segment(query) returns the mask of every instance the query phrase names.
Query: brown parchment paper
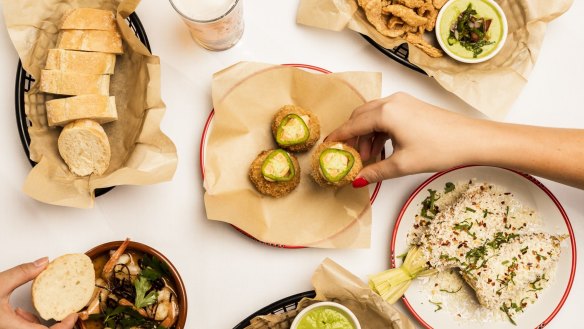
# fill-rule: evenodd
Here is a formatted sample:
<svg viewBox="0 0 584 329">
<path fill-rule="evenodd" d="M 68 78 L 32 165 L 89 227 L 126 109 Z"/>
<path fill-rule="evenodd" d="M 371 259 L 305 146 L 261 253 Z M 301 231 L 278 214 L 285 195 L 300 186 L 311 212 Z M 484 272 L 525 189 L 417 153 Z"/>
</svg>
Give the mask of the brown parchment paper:
<svg viewBox="0 0 584 329">
<path fill-rule="evenodd" d="M 317 294 L 314 299 L 306 298 L 300 301 L 297 309 L 283 313 L 255 317 L 250 322 L 251 324 L 245 329 L 289 329 L 295 316 L 303 309 L 312 304 L 322 301 L 331 301 L 339 303 L 347 307 L 354 313 L 363 329 L 381 328 L 394 329 L 413 329 L 414 327 L 408 318 L 376 294 L 364 283 L 357 277 L 327 257 L 316 270 L 312 278 L 312 283 Z"/>
<path fill-rule="evenodd" d="M 570 8 L 573 0 L 559 0 L 555 1 L 537 0 L 524 1 L 508 0 L 496 0 L 506 14 L 509 27 L 509 33 L 503 49 L 491 60 L 478 64 L 466 64 L 458 62 L 445 55 L 441 58 L 431 58 L 414 46 L 409 47 L 409 61 L 420 67 L 443 87 L 489 117 L 499 120 L 504 118 L 525 85 L 538 57 L 545 34 L 547 23 L 559 16 Z M 382 35 L 368 22 L 362 9 L 358 7 L 357 0 L 300 0 L 297 16 L 297 23 L 337 31 L 347 28 L 366 35 L 385 48 L 391 49 L 406 41 L 400 38 L 390 38 Z M 426 39 L 433 42 L 439 49 L 433 33 L 426 33 Z"/>
<path fill-rule="evenodd" d="M 30 159 L 38 163 L 31 171 L 24 184 L 23 192 L 38 200 L 50 204 L 83 208 L 93 207 L 95 189 L 125 184 L 138 185 L 152 184 L 172 179 L 177 163 L 176 148 L 170 139 L 160 131 L 160 125 L 165 109 L 160 93 L 160 62 L 158 57 L 152 55 L 140 41 L 125 21 L 126 17 L 135 10 L 140 0 L 3 0 L 4 15 L 8 31 L 26 71 L 37 80 L 25 96 L 26 113 L 32 124 L 28 131 L 31 137 Z M 110 81 L 110 95 L 115 96 L 119 120 L 103 125 L 109 139 L 112 155 L 109 168 L 102 176 L 79 177 L 71 173 L 59 155 L 57 141 L 61 128 L 48 128 L 44 103 L 54 96 L 39 92 L 38 83 L 41 69 L 44 68 L 48 49 L 56 47 L 59 25 L 64 13 L 76 7 L 87 7 L 111 10 L 117 13 L 117 21 L 124 43 L 124 55 L 117 56 L 115 72 Z"/>
<path fill-rule="evenodd" d="M 321 125 L 321 140 L 348 118 L 356 107 L 380 96 L 381 82 L 380 73 L 353 72 L 328 74 L 287 66 L 247 62 L 242 62 L 215 74 L 212 85 L 212 94 L 215 113 L 205 149 L 204 166 L 205 208 L 209 219 L 230 223 L 263 242 L 280 245 L 332 248 L 364 248 L 370 246 L 371 208 L 367 189 L 356 190 L 349 186 L 338 190 L 326 189 L 318 186 L 310 176 L 310 152 L 296 154 L 301 168 L 301 183 L 292 193 L 282 198 L 276 199 L 259 194 L 248 179 L 248 169 L 255 157 L 263 150 L 276 148 L 270 128 L 272 118 L 280 107 L 287 104 L 294 104 L 313 111 L 319 118 Z"/>
</svg>

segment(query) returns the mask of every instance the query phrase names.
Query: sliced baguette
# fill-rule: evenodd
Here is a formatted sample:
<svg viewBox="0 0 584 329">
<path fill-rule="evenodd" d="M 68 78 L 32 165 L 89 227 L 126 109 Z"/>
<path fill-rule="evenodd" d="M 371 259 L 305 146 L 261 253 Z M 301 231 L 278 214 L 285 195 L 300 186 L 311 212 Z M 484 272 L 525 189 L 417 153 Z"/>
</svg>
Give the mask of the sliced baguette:
<svg viewBox="0 0 584 329">
<path fill-rule="evenodd" d="M 88 51 L 121 54 L 123 53 L 123 48 L 121 35 L 116 31 L 84 30 L 63 30 L 60 35 L 57 48 L 63 49 Z"/>
<path fill-rule="evenodd" d="M 73 51 L 58 49 L 49 49 L 45 69 L 50 70 L 68 71 L 73 72 L 89 74 L 113 74 L 115 66 L 116 58 L 115 54 L 93 52 Z"/>
<path fill-rule="evenodd" d="M 91 260 L 86 254 L 68 254 L 57 258 L 52 261 L 45 270 L 38 275 L 34 280 L 32 284 L 32 298 L 33 304 L 41 317 L 46 320 L 52 319 L 60 321 L 70 314 L 80 311 L 90 300 L 94 291 L 95 285 L 95 271 Z"/>
<path fill-rule="evenodd" d="M 87 8 L 78 8 L 72 10 L 65 15 L 60 29 L 72 29 L 95 30 L 115 30 L 116 28 L 115 17 L 113 12 L 106 10 Z"/>
<path fill-rule="evenodd" d="M 104 75 L 88 74 L 69 72 L 65 72 L 54 70 L 42 70 L 41 73 L 40 89 L 42 92 L 66 95 L 79 95 L 90 94 L 109 95 L 110 75 Z"/>
<path fill-rule="evenodd" d="M 108 169 L 111 156 L 110 144 L 107 136 L 101 125 L 92 120 L 82 119 L 70 123 L 64 127 L 58 139 L 58 147 L 60 155 L 68 166 L 71 172 L 79 176 L 86 176 L 92 174 L 102 175 Z"/>
<path fill-rule="evenodd" d="M 118 119 L 115 101 L 115 96 L 93 95 L 82 95 L 73 97 L 50 100 L 46 102 L 47 117 L 49 126 L 62 126 L 79 119 L 91 119 L 101 124 L 114 121 Z"/>
</svg>

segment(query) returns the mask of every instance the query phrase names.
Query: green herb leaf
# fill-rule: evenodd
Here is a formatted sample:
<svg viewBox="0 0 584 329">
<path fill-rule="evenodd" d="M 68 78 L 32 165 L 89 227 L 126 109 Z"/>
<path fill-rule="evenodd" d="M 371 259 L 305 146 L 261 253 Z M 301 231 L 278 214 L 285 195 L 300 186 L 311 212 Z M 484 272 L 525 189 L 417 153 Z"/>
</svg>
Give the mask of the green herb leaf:
<svg viewBox="0 0 584 329">
<path fill-rule="evenodd" d="M 143 270 L 143 271 L 149 268 L 153 271 L 158 273 L 161 276 L 171 276 L 170 270 L 169 269 L 167 265 L 155 257 L 153 256 L 146 255 L 142 258 L 141 262 L 141 266 Z"/>
<path fill-rule="evenodd" d="M 458 289 L 454 290 L 440 289 L 441 292 L 444 292 L 453 294 L 459 292 L 462 288 L 462 287 L 461 285 Z"/>
<path fill-rule="evenodd" d="M 444 192 L 447 193 L 452 192 L 455 188 L 455 184 L 454 184 L 451 182 L 447 182 L 445 185 L 445 187 Z"/>
<path fill-rule="evenodd" d="M 440 302 L 435 302 L 431 300 L 428 301 L 433 304 L 437 307 L 437 308 L 433 311 L 436 312 L 442 309 L 443 307 L 442 308 L 442 303 Z"/>
<path fill-rule="evenodd" d="M 136 299 L 134 304 L 138 308 L 142 308 L 153 304 L 157 301 L 158 295 L 158 291 L 152 291 L 148 292 L 151 288 L 151 283 L 144 277 L 140 276 L 134 283 L 136 290 Z"/>
</svg>

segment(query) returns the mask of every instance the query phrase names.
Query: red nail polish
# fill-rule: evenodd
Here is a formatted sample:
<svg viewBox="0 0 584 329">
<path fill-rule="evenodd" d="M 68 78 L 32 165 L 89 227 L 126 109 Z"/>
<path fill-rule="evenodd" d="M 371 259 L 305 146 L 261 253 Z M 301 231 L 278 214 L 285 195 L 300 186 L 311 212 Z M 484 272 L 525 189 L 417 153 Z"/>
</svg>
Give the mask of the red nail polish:
<svg viewBox="0 0 584 329">
<path fill-rule="evenodd" d="M 361 177 L 359 177 L 352 182 L 352 186 L 355 188 L 361 188 L 367 186 L 369 183 L 365 178 Z"/>
</svg>

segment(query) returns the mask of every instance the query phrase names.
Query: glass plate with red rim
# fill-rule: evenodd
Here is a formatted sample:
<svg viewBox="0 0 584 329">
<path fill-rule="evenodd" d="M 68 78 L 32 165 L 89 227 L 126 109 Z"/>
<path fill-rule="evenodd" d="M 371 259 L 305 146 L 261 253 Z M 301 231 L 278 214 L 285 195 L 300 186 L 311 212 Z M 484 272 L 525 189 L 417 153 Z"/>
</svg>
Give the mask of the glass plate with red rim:
<svg viewBox="0 0 584 329">
<path fill-rule="evenodd" d="M 563 234 L 570 236 L 561 243 L 561 253 L 555 276 L 550 285 L 541 292 L 537 301 L 525 308 L 524 312 L 513 316 L 517 325 L 514 325 L 504 317 L 496 321 L 485 319 L 467 319 L 451 312 L 446 308 L 437 311 L 438 307 L 430 302 L 432 297 L 427 286 L 423 287 L 423 280 L 415 279 L 402 298 L 405 306 L 424 328 L 458 328 L 491 329 L 542 328 L 548 324 L 561 309 L 571 290 L 576 270 L 576 247 L 574 233 L 568 217 L 559 201 L 540 181 L 529 175 L 508 169 L 484 166 L 463 166 L 454 168 L 435 174 L 419 186 L 406 201 L 397 218 L 391 238 L 391 268 L 401 264 L 401 256 L 407 249 L 407 235 L 413 225 L 415 214 L 420 212 L 422 201 L 426 198 L 428 189 L 443 190 L 447 182 L 455 183 L 472 179 L 478 182 L 486 182 L 504 187 L 523 203 L 538 213 L 542 219 L 543 231 L 554 234 Z"/>
<path fill-rule="evenodd" d="M 204 178 L 205 156 L 207 141 L 207 137 L 213 125 L 214 109 L 212 109 L 205 124 L 201 137 L 200 148 L 200 168 L 203 180 Z M 303 246 L 296 246 L 277 244 L 262 241 L 252 236 L 252 235 L 237 227 L 232 225 L 238 231 L 250 238 L 266 245 L 279 248 L 292 249 L 296 249 L 307 248 Z M 304 64 L 283 64 L 281 65 L 294 67 L 306 70 L 318 72 L 325 74 L 330 74 L 332 72 L 322 68 L 315 66 Z M 381 185 L 381 181 L 376 184 L 370 186 L 370 203 L 373 204 L 379 192 Z M 381 159 L 385 159 L 385 150 L 382 150 Z"/>
</svg>

